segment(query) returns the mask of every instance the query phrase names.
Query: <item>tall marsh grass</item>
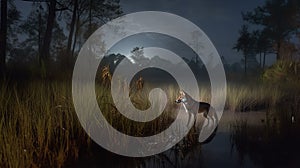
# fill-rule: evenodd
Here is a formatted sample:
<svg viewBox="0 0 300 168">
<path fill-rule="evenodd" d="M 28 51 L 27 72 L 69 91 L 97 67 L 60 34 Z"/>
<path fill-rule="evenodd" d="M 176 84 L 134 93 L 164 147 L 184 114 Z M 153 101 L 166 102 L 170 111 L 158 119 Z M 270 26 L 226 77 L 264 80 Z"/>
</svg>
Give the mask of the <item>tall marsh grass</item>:
<svg viewBox="0 0 300 168">
<path fill-rule="evenodd" d="M 231 111 L 240 111 L 259 110 L 267 108 L 275 105 L 286 95 L 280 87 L 260 84 L 262 85 L 243 85 L 229 84 L 227 88 L 227 95 L 226 108 L 230 110 Z"/>
<path fill-rule="evenodd" d="M 27 85 L 1 83 L 0 88 L 0 145 L 0 167 L 63 167 L 68 160 L 76 160 L 81 152 L 87 147 L 91 141 L 80 125 L 73 107 L 71 92 L 71 84 L 66 82 L 49 82 L 38 81 L 25 84 Z M 174 119 L 176 114 L 173 111 L 177 106 L 173 103 L 178 94 L 178 89 L 172 86 L 164 85 L 164 88 L 168 94 L 170 99 L 165 111 L 162 116 L 148 123 L 142 123 L 136 124 L 122 116 L 112 105 L 105 102 L 112 102 L 111 97 L 105 95 L 110 91 L 100 86 L 96 87 L 97 98 L 99 105 L 103 108 L 103 112 L 106 117 L 107 121 L 120 131 L 137 136 L 147 136 L 161 131 L 168 127 Z M 253 108 L 260 105 L 265 107 L 273 105 L 281 99 L 283 95 L 279 88 L 268 88 L 264 85 L 258 86 L 242 86 L 233 84 L 228 86 L 226 108 L 236 112 L 246 107 Z M 139 93 L 132 92 L 131 100 L 137 108 L 144 109 L 150 106 L 147 99 L 150 88 L 146 85 L 143 92 Z M 206 88 L 201 88 L 200 97 L 202 101 L 210 101 L 210 90 Z"/>
<path fill-rule="evenodd" d="M 46 165 L 52 167 L 61 167 L 68 158 L 77 158 L 80 147 L 80 145 L 86 145 L 88 138 L 81 128 L 77 120 L 70 97 L 69 89 L 66 83 L 59 83 L 53 82 L 50 84 L 42 82 L 34 82 L 23 88 L 19 88 L 19 86 L 8 86 L 2 83 L 0 93 L 1 93 L 0 102 L 1 113 L 0 126 L 1 135 L 0 148 L 0 167 L 42 167 Z"/>
</svg>

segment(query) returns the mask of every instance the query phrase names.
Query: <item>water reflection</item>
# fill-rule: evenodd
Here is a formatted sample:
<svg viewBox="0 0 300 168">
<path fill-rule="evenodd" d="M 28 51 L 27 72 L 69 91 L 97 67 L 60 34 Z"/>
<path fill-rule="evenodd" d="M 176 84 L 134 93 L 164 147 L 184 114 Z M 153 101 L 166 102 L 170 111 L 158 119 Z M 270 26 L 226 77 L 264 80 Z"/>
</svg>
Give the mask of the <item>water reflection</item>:
<svg viewBox="0 0 300 168">
<path fill-rule="evenodd" d="M 253 125 L 248 123 L 247 120 L 234 121 L 236 122 L 231 124 L 230 137 L 231 144 L 234 149 L 238 154 L 238 159 L 239 165 L 245 165 L 249 164 L 245 161 L 245 157 L 249 157 L 250 160 L 256 165 L 267 167 L 299 167 L 299 160 L 300 156 L 299 151 L 300 147 L 299 143 L 300 141 L 299 123 L 295 122 L 295 117 L 288 111 L 282 111 L 274 109 L 269 111 L 265 112 L 265 118 L 260 120 L 262 125 Z"/>
<path fill-rule="evenodd" d="M 86 158 L 79 162 L 76 167 L 85 167 L 88 162 L 89 167 L 139 167 L 143 168 L 190 167 L 299 167 L 300 163 L 300 144 L 300 130 L 299 132 L 300 125 L 296 113 L 289 110 L 283 111 L 279 108 L 273 110 L 258 112 L 241 112 L 241 113 L 226 111 L 223 115 L 218 127 L 209 139 L 204 144 L 197 143 L 198 133 L 196 129 L 192 129 L 188 136 L 175 146 L 169 150 L 160 154 L 154 156 L 143 158 L 130 158 L 116 155 L 106 151 L 102 150 L 92 157 Z"/>
</svg>

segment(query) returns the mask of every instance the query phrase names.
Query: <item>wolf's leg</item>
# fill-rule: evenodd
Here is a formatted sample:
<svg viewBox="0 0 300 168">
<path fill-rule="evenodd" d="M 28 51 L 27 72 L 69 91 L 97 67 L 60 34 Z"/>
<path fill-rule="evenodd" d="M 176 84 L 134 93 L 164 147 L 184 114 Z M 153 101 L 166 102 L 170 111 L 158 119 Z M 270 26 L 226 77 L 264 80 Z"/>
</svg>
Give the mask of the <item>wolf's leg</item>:
<svg viewBox="0 0 300 168">
<path fill-rule="evenodd" d="M 194 130 L 197 130 L 196 127 L 197 129 L 196 125 L 197 117 L 196 119 L 197 115 L 195 114 L 193 114 L 194 118 L 193 124 Z"/>
<path fill-rule="evenodd" d="M 205 111 L 203 114 L 204 117 L 207 118 L 208 112 L 209 111 Z"/>
<path fill-rule="evenodd" d="M 204 111 L 203 114 L 204 117 L 207 122 L 206 126 L 207 125 L 208 127 L 210 120 L 209 122 L 210 118 L 208 115 L 208 111 Z"/>
<path fill-rule="evenodd" d="M 196 122 L 195 115 L 191 113 L 189 113 L 188 127 L 189 126 L 191 122 L 192 126 L 193 128 L 195 125 L 195 120 Z"/>
<path fill-rule="evenodd" d="M 189 126 L 191 119 L 192 114 L 190 113 L 188 113 L 189 116 L 187 126 Z"/>
</svg>

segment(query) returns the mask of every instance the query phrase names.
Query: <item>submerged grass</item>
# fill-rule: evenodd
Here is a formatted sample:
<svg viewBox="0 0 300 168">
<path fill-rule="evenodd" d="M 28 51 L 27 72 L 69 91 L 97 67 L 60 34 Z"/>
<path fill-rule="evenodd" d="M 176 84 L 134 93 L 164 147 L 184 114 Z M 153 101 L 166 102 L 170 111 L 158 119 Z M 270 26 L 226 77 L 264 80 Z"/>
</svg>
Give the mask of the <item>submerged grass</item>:
<svg viewBox="0 0 300 168">
<path fill-rule="evenodd" d="M 28 83 L 24 86 L 1 83 L 0 88 L 0 167 L 43 167 L 46 165 L 52 167 L 63 167 L 68 160 L 76 160 L 81 152 L 87 147 L 91 141 L 80 125 L 73 107 L 71 95 L 71 87 L 70 83 L 64 82 L 49 82 L 37 81 Z M 164 88 L 168 94 L 170 99 L 165 111 L 162 116 L 149 123 L 135 123 L 122 116 L 113 106 L 112 101 L 111 97 L 105 95 L 110 91 L 99 86 L 96 87 L 97 97 L 99 105 L 103 108 L 103 112 L 109 123 L 122 132 L 130 134 L 133 132 L 135 136 L 145 136 L 157 133 L 165 129 L 173 120 L 175 115 L 173 111 L 175 107 L 173 103 L 177 95 L 178 91 L 174 86 L 165 85 Z M 232 111 L 247 110 L 255 109 L 259 107 L 265 108 L 274 105 L 283 98 L 285 94 L 278 88 L 271 88 L 264 85 L 254 86 L 228 84 L 226 108 Z M 146 86 L 143 92 L 139 93 L 133 92 L 131 98 L 134 105 L 140 109 L 145 109 L 151 105 L 147 100 L 150 87 Z M 202 101 L 209 101 L 210 97 L 210 90 L 207 88 L 201 88 L 200 97 Z"/>
</svg>

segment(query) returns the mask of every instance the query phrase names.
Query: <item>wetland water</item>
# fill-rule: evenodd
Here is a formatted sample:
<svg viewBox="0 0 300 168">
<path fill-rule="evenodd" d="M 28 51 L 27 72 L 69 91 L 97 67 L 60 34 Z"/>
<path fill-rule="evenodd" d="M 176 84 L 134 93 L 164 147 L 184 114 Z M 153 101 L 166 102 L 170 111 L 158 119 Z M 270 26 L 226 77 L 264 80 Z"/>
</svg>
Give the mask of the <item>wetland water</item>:
<svg viewBox="0 0 300 168">
<path fill-rule="evenodd" d="M 144 158 L 131 158 L 119 156 L 106 151 L 97 146 L 92 147 L 94 152 L 85 156 L 81 156 L 76 163 L 72 163 L 70 167 L 139 167 L 152 168 L 159 167 L 163 168 L 168 167 L 253 167 L 300 167 L 300 129 L 299 119 L 291 112 L 286 111 L 282 112 L 275 111 L 270 110 L 269 112 L 264 111 L 248 112 L 235 112 L 225 111 L 222 117 L 215 135 L 210 142 L 203 144 L 195 144 L 185 149 L 181 149 L 177 146 L 161 154 Z"/>
</svg>

